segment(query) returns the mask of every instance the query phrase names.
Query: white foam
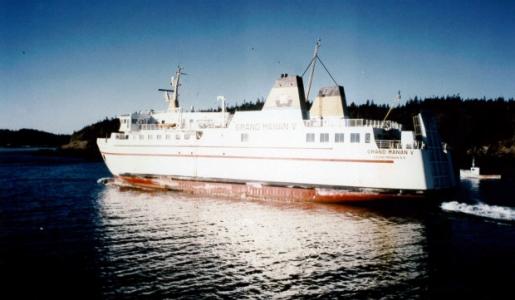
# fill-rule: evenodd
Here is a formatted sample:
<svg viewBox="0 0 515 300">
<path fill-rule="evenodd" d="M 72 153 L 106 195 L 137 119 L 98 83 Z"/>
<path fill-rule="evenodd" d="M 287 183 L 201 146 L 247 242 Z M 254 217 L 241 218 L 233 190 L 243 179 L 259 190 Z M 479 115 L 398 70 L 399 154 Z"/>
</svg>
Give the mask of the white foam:
<svg viewBox="0 0 515 300">
<path fill-rule="evenodd" d="M 262 188 L 263 184 L 260 182 L 247 182 L 246 184 L 251 187 L 258 188 Z"/>
<path fill-rule="evenodd" d="M 456 201 L 452 201 L 450 202 L 445 202 L 441 204 L 441 209 L 448 211 L 456 212 L 494 219 L 511 221 L 515 221 L 515 209 L 508 207 L 489 205 L 482 203 L 472 205 L 464 203 L 460 203 Z"/>
<path fill-rule="evenodd" d="M 104 177 L 97 180 L 98 185 L 99 184 L 104 184 L 106 185 L 112 182 L 113 180 L 113 178 L 111 177 Z"/>
</svg>

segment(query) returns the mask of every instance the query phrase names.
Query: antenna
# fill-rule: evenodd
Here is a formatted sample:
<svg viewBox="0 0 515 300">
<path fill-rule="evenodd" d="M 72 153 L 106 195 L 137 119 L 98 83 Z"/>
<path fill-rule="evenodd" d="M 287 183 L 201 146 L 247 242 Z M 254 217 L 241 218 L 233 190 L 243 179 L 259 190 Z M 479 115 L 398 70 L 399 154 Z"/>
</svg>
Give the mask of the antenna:
<svg viewBox="0 0 515 300">
<path fill-rule="evenodd" d="M 401 96 L 401 91 L 399 90 L 397 95 L 396 97 L 397 103 L 391 106 L 388 111 L 383 120 L 383 125 L 389 115 L 393 109 L 395 107 L 400 104 Z"/>
</svg>

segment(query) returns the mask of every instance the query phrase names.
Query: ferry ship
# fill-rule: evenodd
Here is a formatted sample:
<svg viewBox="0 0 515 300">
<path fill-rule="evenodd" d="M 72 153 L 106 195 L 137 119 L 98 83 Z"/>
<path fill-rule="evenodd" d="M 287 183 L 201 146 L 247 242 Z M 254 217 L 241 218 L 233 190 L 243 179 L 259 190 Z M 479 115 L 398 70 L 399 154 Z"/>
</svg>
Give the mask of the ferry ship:
<svg viewBox="0 0 515 300">
<path fill-rule="evenodd" d="M 414 131 L 405 131 L 400 124 L 386 119 L 382 120 L 350 119 L 347 114 L 344 86 L 336 85 L 321 88 L 309 110 L 302 77 L 282 74 L 272 87 L 261 110 L 226 112 L 224 97 L 218 97 L 222 103 L 220 112 L 202 112 L 184 111 L 179 104 L 179 91 L 182 68 L 179 67 L 171 81 L 171 89 L 160 89 L 168 103 L 167 111 L 138 112 L 119 116 L 120 129 L 107 138 L 98 138 L 97 143 L 102 156 L 116 183 L 140 188 L 163 189 L 203 195 L 244 198 L 319 201 L 354 201 L 419 196 L 451 189 L 456 183 L 450 155 L 437 132 L 435 123 L 429 114 L 421 113 L 413 117 Z M 308 96 L 317 57 L 318 46 L 311 62 L 311 74 L 308 86 Z"/>
</svg>

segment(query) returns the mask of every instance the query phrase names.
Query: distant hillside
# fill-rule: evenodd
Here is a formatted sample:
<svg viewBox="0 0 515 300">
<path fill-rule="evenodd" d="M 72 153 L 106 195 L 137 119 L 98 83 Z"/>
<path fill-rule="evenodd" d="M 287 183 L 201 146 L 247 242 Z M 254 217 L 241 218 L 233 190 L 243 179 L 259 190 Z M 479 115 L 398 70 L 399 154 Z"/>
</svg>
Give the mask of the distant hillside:
<svg viewBox="0 0 515 300">
<path fill-rule="evenodd" d="M 100 154 L 96 145 L 96 139 L 100 137 L 109 137 L 112 132 L 118 131 L 120 123 L 118 119 L 106 119 L 90 125 L 89 125 L 76 132 L 73 133 L 67 143 L 61 147 L 61 151 L 66 154 L 74 154 L 93 158 L 100 159 Z"/>
<path fill-rule="evenodd" d="M 4 129 L 0 129 L 0 147 L 58 147 L 68 142 L 70 138 L 70 135 L 53 134 L 48 132 L 31 129 L 10 130 Z"/>
</svg>

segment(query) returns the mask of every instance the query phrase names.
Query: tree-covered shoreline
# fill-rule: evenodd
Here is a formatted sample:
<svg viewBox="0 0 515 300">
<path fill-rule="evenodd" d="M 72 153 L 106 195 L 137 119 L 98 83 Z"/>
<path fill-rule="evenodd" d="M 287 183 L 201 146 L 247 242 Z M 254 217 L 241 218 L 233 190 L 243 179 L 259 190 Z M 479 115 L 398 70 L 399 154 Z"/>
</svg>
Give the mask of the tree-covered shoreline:
<svg viewBox="0 0 515 300">
<path fill-rule="evenodd" d="M 65 135 L 55 134 L 39 130 L 27 129 L 14 130 L 0 129 L 0 147 L 15 148 L 26 148 L 30 147 L 37 148 L 54 148 L 52 149 L 40 149 L 34 152 L 37 155 L 51 155 L 80 157 L 92 160 L 100 160 L 101 158 L 96 142 L 97 137 L 106 137 L 110 136 L 111 132 L 116 132 L 119 128 L 119 120 L 114 118 L 109 119 L 106 119 L 84 127 L 70 135 Z"/>
<path fill-rule="evenodd" d="M 55 134 L 39 130 L 22 128 L 24 129 L 16 130 L 0 129 L 0 147 L 10 147 L 14 148 L 19 147 L 58 147 L 68 142 L 71 136 L 64 134 Z"/>
<path fill-rule="evenodd" d="M 513 98 L 509 99 L 500 98 L 492 99 L 463 99 L 458 95 L 440 97 L 433 97 L 422 99 L 414 98 L 399 106 L 392 109 L 389 118 L 402 124 L 404 130 L 413 130 L 412 117 L 420 111 L 428 111 L 432 112 L 436 120 L 439 132 L 444 142 L 446 142 L 452 152 L 456 167 L 469 168 L 473 157 L 484 173 L 503 173 L 510 176 L 515 176 L 515 102 Z M 361 105 L 350 104 L 348 108 L 350 118 L 361 118 L 382 119 L 389 109 L 389 105 L 377 105 L 369 101 Z"/>
</svg>

